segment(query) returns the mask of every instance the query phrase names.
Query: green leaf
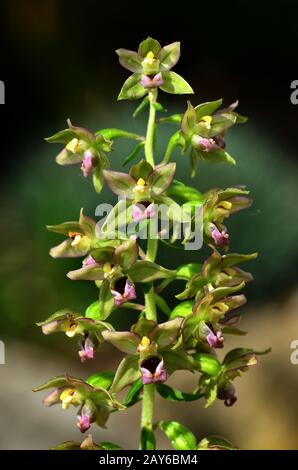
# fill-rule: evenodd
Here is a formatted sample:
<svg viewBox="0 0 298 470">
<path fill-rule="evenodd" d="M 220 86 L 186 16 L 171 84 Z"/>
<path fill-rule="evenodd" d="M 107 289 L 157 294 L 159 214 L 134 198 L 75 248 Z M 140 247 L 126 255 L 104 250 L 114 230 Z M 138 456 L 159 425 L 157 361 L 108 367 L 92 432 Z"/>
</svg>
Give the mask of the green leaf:
<svg viewBox="0 0 298 470">
<path fill-rule="evenodd" d="M 180 131 L 178 131 L 172 135 L 169 140 L 167 146 L 165 154 L 163 161 L 166 162 L 168 162 L 169 161 L 174 150 L 179 146 L 183 148 L 185 144 L 185 140 Z"/>
<path fill-rule="evenodd" d="M 237 450 L 237 447 L 228 440 L 219 436 L 208 436 L 201 440 L 198 444 L 196 448 L 196 449 L 201 450 Z"/>
<path fill-rule="evenodd" d="M 119 61 L 122 66 L 128 70 L 132 72 L 135 72 L 142 73 L 142 57 L 137 53 L 135 52 L 121 48 L 117 50 L 116 51 L 116 52 L 119 57 Z"/>
<path fill-rule="evenodd" d="M 218 150 L 207 152 L 196 150 L 197 155 L 204 160 L 205 160 L 211 163 L 223 163 L 236 164 L 235 160 L 229 153 L 222 149 L 218 149 Z"/>
<path fill-rule="evenodd" d="M 216 357 L 210 354 L 202 353 L 195 353 L 194 352 L 193 357 L 195 361 L 195 368 L 201 372 L 208 375 L 213 376 L 217 376 L 222 369 L 222 366 Z"/>
<path fill-rule="evenodd" d="M 118 246 L 115 251 L 113 259 L 116 264 L 121 266 L 123 272 L 126 272 L 136 261 L 138 257 L 138 246 L 135 238 L 131 238 L 126 240 Z"/>
<path fill-rule="evenodd" d="M 125 159 L 122 164 L 123 168 L 125 166 L 137 157 L 139 153 L 143 148 L 145 146 L 145 142 L 141 142 L 137 144 L 133 150 Z"/>
<path fill-rule="evenodd" d="M 155 111 L 162 112 L 167 112 L 167 108 L 166 110 L 161 103 L 160 103 L 157 102 L 153 103 L 153 107 L 157 110 Z"/>
<path fill-rule="evenodd" d="M 201 263 L 189 263 L 179 266 L 176 270 L 176 278 L 179 279 L 183 279 L 188 280 L 192 278 L 192 277 L 200 272 L 202 265 Z"/>
<path fill-rule="evenodd" d="M 57 143 L 66 144 L 74 138 L 76 137 L 76 135 L 72 130 L 68 128 L 60 131 L 53 135 L 44 139 L 49 143 Z"/>
<path fill-rule="evenodd" d="M 102 283 L 100 288 L 99 303 L 99 308 L 100 320 L 105 320 L 111 313 L 114 306 L 114 297 L 112 293 L 111 294 L 110 284 L 109 282 L 106 278 Z"/>
<path fill-rule="evenodd" d="M 159 279 L 168 278 L 174 276 L 175 272 L 167 269 L 151 261 L 139 260 L 128 270 L 127 274 L 132 280 L 136 282 L 145 283 L 153 281 Z"/>
<path fill-rule="evenodd" d="M 197 391 L 198 392 L 191 393 L 183 392 L 177 389 L 164 384 L 157 384 L 156 388 L 157 388 L 158 393 L 165 399 L 172 401 L 188 402 L 197 400 L 204 396 L 201 392 Z"/>
<path fill-rule="evenodd" d="M 170 318 L 171 319 L 178 317 L 186 317 L 192 313 L 192 308 L 194 304 L 194 301 L 192 301 L 188 300 L 180 303 L 173 309 L 171 313 Z"/>
<path fill-rule="evenodd" d="M 141 430 L 140 444 L 141 450 L 155 450 L 156 448 L 156 441 L 154 432 L 152 429 L 145 427 L 144 426 Z"/>
<path fill-rule="evenodd" d="M 87 378 L 86 382 L 88 383 L 95 388 L 101 387 L 107 389 L 109 389 L 114 379 L 114 372 L 110 371 L 104 371 L 102 372 L 98 372 L 93 374 Z"/>
<path fill-rule="evenodd" d="M 140 392 L 140 391 L 143 387 L 142 379 L 138 379 L 131 387 L 129 391 L 125 397 L 123 401 L 123 405 L 127 407 L 127 408 L 132 406 L 136 403 L 141 399 Z"/>
<path fill-rule="evenodd" d="M 174 421 L 160 421 L 158 424 L 159 428 L 164 432 L 170 441 L 174 449 L 179 450 L 194 450 L 197 444 L 197 440 L 194 434 L 188 429 L 184 426 L 178 422 Z"/>
<path fill-rule="evenodd" d="M 105 441 L 98 444 L 105 450 L 122 450 L 124 449 L 120 446 L 111 442 Z"/>
<path fill-rule="evenodd" d="M 132 118 L 136 118 L 141 112 L 145 110 L 145 109 L 149 104 L 149 97 L 147 96 L 146 95 L 140 104 L 135 110 L 132 116 L 134 117 Z"/>
<path fill-rule="evenodd" d="M 138 363 L 139 361 L 139 355 L 127 355 L 120 363 L 117 369 L 113 383 L 110 390 L 111 392 L 116 393 L 120 391 L 130 384 L 135 382 L 140 378 L 141 374 Z"/>
<path fill-rule="evenodd" d="M 196 115 L 198 121 L 202 119 L 202 117 L 212 115 L 222 104 L 223 99 L 219 99 L 219 100 L 208 102 L 203 103 L 195 107 Z"/>
<path fill-rule="evenodd" d="M 146 93 L 147 95 L 147 91 L 141 84 L 141 74 L 137 74 L 135 73 L 129 77 L 125 82 L 122 87 L 118 96 L 118 100 L 129 99 L 137 99 L 142 98 Z"/>
<path fill-rule="evenodd" d="M 68 149 L 64 148 L 63 149 L 56 157 L 56 163 L 63 166 L 65 165 L 69 165 L 76 164 L 82 161 L 83 157 L 79 154 L 75 154 L 69 151 Z"/>
<path fill-rule="evenodd" d="M 101 165 L 97 165 L 93 170 L 92 175 L 92 180 L 94 188 L 97 194 L 99 194 L 101 191 L 103 187 L 103 175 Z"/>
<path fill-rule="evenodd" d="M 152 51 L 155 56 L 157 56 L 161 48 L 161 47 L 160 43 L 156 40 L 150 37 L 148 37 L 148 38 L 141 42 L 138 49 L 138 53 L 140 56 L 145 57 L 146 56 L 148 52 Z"/>
<path fill-rule="evenodd" d="M 174 42 L 162 48 L 159 53 L 158 58 L 160 60 L 161 70 L 164 71 L 170 70 L 178 61 L 180 57 L 180 42 Z"/>
<path fill-rule="evenodd" d="M 211 129 L 209 132 L 209 137 L 212 137 L 222 133 L 235 124 L 237 119 L 235 115 L 232 113 L 221 113 L 223 114 L 218 114 L 214 115 L 212 121 L 211 125 Z"/>
<path fill-rule="evenodd" d="M 184 184 L 177 180 L 174 180 L 172 184 L 168 190 L 167 191 L 167 195 L 172 196 L 180 197 L 187 201 L 193 201 L 204 202 L 204 196 L 196 189 L 190 186 L 188 186 Z"/>
<path fill-rule="evenodd" d="M 181 120 L 183 116 L 182 114 L 173 114 L 173 115 L 166 117 L 158 119 L 158 123 L 172 123 L 180 125 L 181 121 Z"/>
<path fill-rule="evenodd" d="M 184 115 L 183 116 L 181 123 L 181 129 L 184 134 L 188 137 L 187 142 L 187 146 L 189 142 L 191 137 L 194 132 L 197 119 L 195 110 L 190 101 L 187 102 L 188 108 Z"/>
<path fill-rule="evenodd" d="M 97 301 L 95 301 L 87 307 L 87 308 L 85 312 L 85 316 L 94 320 L 99 320 L 100 318 L 99 303 L 98 299 Z"/>
<path fill-rule="evenodd" d="M 181 76 L 174 72 L 170 71 L 168 72 L 164 72 L 162 73 L 162 77 L 164 81 L 164 83 L 160 88 L 164 91 L 168 93 L 175 94 L 190 94 L 194 93 L 192 88 L 190 86 Z"/>
<path fill-rule="evenodd" d="M 109 170 L 103 170 L 103 174 L 107 184 L 112 191 L 117 195 L 131 198 L 134 196 L 133 189 L 136 184 L 134 180 L 130 175 L 120 172 Z"/>
<path fill-rule="evenodd" d="M 229 371 L 248 367 L 256 364 L 257 362 L 256 355 L 263 355 L 269 353 L 271 349 L 270 348 L 264 351 L 258 352 L 250 348 L 237 348 L 228 352 L 225 357 L 223 363 L 225 370 Z"/>
<path fill-rule="evenodd" d="M 181 350 L 177 351 L 171 350 L 173 351 L 164 351 L 163 354 L 163 358 L 165 363 L 165 367 L 168 373 L 171 374 L 175 371 L 178 370 L 188 370 L 192 372 L 194 368 L 194 362 L 192 356 L 188 354 L 185 351 Z"/>
</svg>

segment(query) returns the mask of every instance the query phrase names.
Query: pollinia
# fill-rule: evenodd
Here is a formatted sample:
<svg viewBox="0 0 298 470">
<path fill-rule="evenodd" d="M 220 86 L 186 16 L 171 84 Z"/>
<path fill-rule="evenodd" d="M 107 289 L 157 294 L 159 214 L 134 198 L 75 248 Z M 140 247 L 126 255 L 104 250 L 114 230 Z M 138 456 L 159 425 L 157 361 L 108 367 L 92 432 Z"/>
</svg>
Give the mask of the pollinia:
<svg viewBox="0 0 298 470">
<path fill-rule="evenodd" d="M 119 198 L 103 222 L 97 223 L 81 210 L 78 220 L 46 227 L 66 239 L 49 251 L 53 258 L 83 258 L 81 266 L 66 275 L 71 279 L 92 281 L 99 290 L 99 296 L 83 313 L 67 308 L 60 310 L 39 324 L 46 335 L 62 331 L 68 338 L 79 337 L 78 355 L 82 363 L 94 359 L 103 342 L 109 342 L 122 353 L 123 357 L 115 372 L 101 370 L 84 379 L 67 375 L 54 377 L 34 391 L 50 390 L 44 399 L 45 406 L 60 404 L 64 410 L 74 406 L 77 410 L 76 425 L 82 434 L 97 426 L 104 428 L 111 413 L 123 411 L 142 401 L 139 449 L 151 450 L 156 448 L 156 429 L 163 431 L 174 449 L 236 449 L 227 439 L 217 436 L 197 437 L 183 424 L 174 421 L 158 421 L 158 410 L 153 409 L 155 394 L 176 402 L 201 401 L 209 408 L 217 399 L 232 407 L 237 398 L 234 380 L 257 362 L 257 352 L 252 349 L 237 348 L 218 358 L 217 349 L 224 348 L 225 336 L 246 334 L 238 329 L 239 309 L 247 300 L 240 292 L 252 278 L 251 274 L 237 267 L 242 263 L 256 258 L 257 254 L 229 253 L 230 236 L 224 221 L 231 215 L 252 205 L 249 193 L 243 186 L 211 189 L 204 193 L 175 179 L 176 165 L 172 160 L 173 150 L 180 150 L 184 158 L 189 157 L 193 178 L 202 159 L 212 163 L 235 164 L 235 159 L 225 150 L 225 135 L 232 126 L 245 122 L 246 118 L 236 112 L 237 102 L 223 109 L 221 99 L 199 104 L 188 102 L 185 113 L 156 118 L 156 113 L 166 111 L 158 101 L 158 91 L 174 94 L 192 94 L 193 90 L 183 77 L 172 71 L 180 56 L 180 43 L 176 42 L 162 47 L 158 41 L 149 37 L 140 44 L 137 52 L 123 49 L 116 50 L 121 65 L 132 73 L 122 87 L 118 99 L 142 100 L 133 117 L 148 109 L 149 117 L 145 136 L 120 129 L 102 129 L 94 133 L 82 127 L 76 127 L 68 120 L 68 127 L 45 140 L 64 145 L 55 160 L 61 165 L 80 164 L 83 176 L 92 178 L 95 191 L 99 194 L 105 183 Z M 158 245 L 163 244 L 168 250 L 189 248 L 196 237 L 194 261 L 171 270 L 156 263 Z M 112 171 L 113 158 L 109 158 L 115 142 L 123 137 L 136 141 L 134 152 L 123 161 L 123 167 L 131 166 L 128 172 Z M 104 441 L 97 443 L 89 433 L 79 441 L 66 441 L 54 448 L 64 450 L 121 449 L 119 444 Z M 198 378 L 196 387 L 191 393 L 171 387 L 167 381 L 177 369 L 193 372 Z M 170 122 L 178 128 L 168 142 L 163 158 L 155 154 L 156 127 Z M 119 331 L 109 321 L 110 314 L 121 308 L 124 313 L 133 309 L 138 317 L 128 331 Z M 183 288 L 177 291 L 175 309 L 170 309 L 164 295 L 169 285 L 178 281 Z M 211 252 L 205 261 L 201 260 L 199 249 L 204 242 Z"/>
</svg>

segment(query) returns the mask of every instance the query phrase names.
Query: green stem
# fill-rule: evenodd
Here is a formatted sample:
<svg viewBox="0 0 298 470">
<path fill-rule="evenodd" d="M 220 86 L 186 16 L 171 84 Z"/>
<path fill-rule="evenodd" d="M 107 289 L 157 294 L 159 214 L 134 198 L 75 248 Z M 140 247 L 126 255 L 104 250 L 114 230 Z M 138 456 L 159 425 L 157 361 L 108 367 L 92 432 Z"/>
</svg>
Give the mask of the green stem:
<svg viewBox="0 0 298 470">
<path fill-rule="evenodd" d="M 155 122 L 156 109 L 155 109 L 154 104 L 157 99 L 157 89 L 151 89 L 148 94 L 150 107 L 145 144 L 145 153 L 146 161 L 154 167 L 155 164 L 154 159 L 154 144 Z M 153 432 L 154 398 L 155 388 L 154 384 L 149 384 L 143 387 L 142 413 L 141 420 L 141 437 L 148 431 Z M 149 291 L 145 295 L 145 305 L 146 319 L 156 321 L 156 313 L 155 294 L 153 284 Z M 148 237 L 146 259 L 153 262 L 156 258 L 158 243 L 158 239 L 150 239 L 150 227 L 148 230 Z M 145 445 L 141 439 L 140 448 L 143 449 Z"/>
<path fill-rule="evenodd" d="M 142 414 L 141 419 L 141 432 L 147 431 L 152 432 L 153 430 L 153 426 L 154 404 L 154 396 L 155 388 L 154 384 L 147 384 L 149 385 L 144 385 L 143 390 Z M 144 445 L 141 441 L 140 446 L 141 450 L 148 450 L 143 448 Z"/>
<path fill-rule="evenodd" d="M 149 110 L 149 116 L 145 144 L 145 155 L 147 162 L 154 166 L 154 154 L 153 150 L 154 142 L 155 122 L 156 110 L 153 103 L 156 103 L 157 97 L 157 89 L 153 89 L 148 92 L 149 102 L 150 107 Z"/>
</svg>

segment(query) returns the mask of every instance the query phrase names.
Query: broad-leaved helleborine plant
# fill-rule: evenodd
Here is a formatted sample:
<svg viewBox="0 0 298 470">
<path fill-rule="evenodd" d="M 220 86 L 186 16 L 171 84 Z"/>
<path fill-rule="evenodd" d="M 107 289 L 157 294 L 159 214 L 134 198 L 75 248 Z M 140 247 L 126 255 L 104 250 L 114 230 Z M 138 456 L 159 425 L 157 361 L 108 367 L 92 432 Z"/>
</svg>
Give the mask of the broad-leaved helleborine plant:
<svg viewBox="0 0 298 470">
<path fill-rule="evenodd" d="M 100 369 L 84 379 L 67 375 L 54 377 L 34 390 L 50 390 L 44 399 L 45 406 L 60 404 L 64 410 L 74 406 L 77 410 L 76 425 L 82 434 L 96 425 L 104 429 L 111 413 L 123 411 L 142 401 L 139 449 L 152 450 L 156 448 L 156 429 L 163 431 L 174 449 L 182 450 L 207 449 L 236 449 L 234 445 L 222 437 L 211 436 L 198 439 L 188 428 L 176 421 L 158 420 L 158 410 L 154 410 L 154 398 L 157 393 L 166 400 L 185 402 L 203 400 L 207 408 L 218 399 L 230 407 L 238 400 L 234 380 L 257 362 L 257 352 L 252 349 L 237 348 L 218 358 L 216 350 L 224 348 L 225 336 L 246 334 L 238 329 L 239 309 L 247 300 L 240 292 L 253 277 L 237 265 L 256 258 L 256 253 L 247 254 L 229 253 L 230 236 L 224 220 L 230 215 L 251 205 L 250 193 L 243 186 L 211 189 L 205 193 L 174 178 L 177 164 L 171 161 L 173 150 L 181 149 L 184 159 L 189 156 L 193 178 L 201 160 L 213 163 L 235 164 L 234 158 L 226 151 L 225 137 L 230 127 L 247 120 L 236 112 L 237 102 L 221 109 L 222 99 L 198 104 L 188 101 L 186 112 L 156 119 L 156 113 L 165 111 L 157 99 L 159 90 L 172 94 L 192 94 L 193 90 L 183 77 L 172 71 L 180 56 L 180 43 L 176 42 L 162 47 L 158 41 L 149 37 L 140 44 L 137 52 L 123 49 L 116 50 L 121 65 L 132 73 L 122 87 L 118 99 L 143 99 L 133 116 L 149 108 L 146 136 L 115 128 L 93 132 L 68 122 L 68 128 L 57 133 L 46 141 L 64 145 L 55 160 L 61 165 L 79 164 L 84 177 L 91 177 L 96 192 L 100 193 L 105 183 L 118 197 L 118 202 L 110 211 L 104 223 L 97 223 L 81 210 L 78 221 L 65 222 L 47 228 L 65 237 L 64 241 L 51 249 L 50 255 L 55 258 L 83 258 L 81 266 L 67 274 L 70 280 L 91 280 L 99 290 L 99 298 L 89 305 L 83 313 L 67 308 L 58 311 L 39 324 L 46 335 L 62 331 L 68 338 L 79 337 L 78 356 L 82 363 L 93 360 L 103 342 L 108 342 L 123 353 L 123 357 L 115 372 Z M 188 248 L 199 232 L 201 242 L 194 245 L 194 262 L 170 269 L 156 263 L 159 242 L 167 248 Z M 112 171 L 113 159 L 109 157 L 118 137 L 136 140 L 135 150 L 123 161 L 123 168 L 141 156 L 128 172 Z M 197 384 L 193 392 L 185 392 L 171 386 L 166 382 L 178 369 L 198 374 Z M 179 127 L 169 140 L 163 159 L 155 152 L 156 126 L 168 122 Z M 55 449 L 121 449 L 120 445 L 109 442 L 95 443 L 90 433 L 81 442 L 67 441 L 58 445 Z M 128 331 L 119 331 L 108 320 L 116 309 L 134 310 L 136 316 Z M 179 280 L 174 309 L 170 309 L 164 293 L 169 285 Z M 209 257 L 203 261 L 198 250 L 204 242 L 210 249 Z"/>
</svg>

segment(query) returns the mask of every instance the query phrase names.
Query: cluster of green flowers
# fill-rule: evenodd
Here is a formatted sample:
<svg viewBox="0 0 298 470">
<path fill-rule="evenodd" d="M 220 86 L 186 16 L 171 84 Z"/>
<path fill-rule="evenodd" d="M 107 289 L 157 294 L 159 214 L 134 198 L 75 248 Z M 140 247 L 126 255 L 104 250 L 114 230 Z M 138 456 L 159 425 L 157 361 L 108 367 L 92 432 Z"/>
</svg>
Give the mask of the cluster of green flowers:
<svg viewBox="0 0 298 470">
<path fill-rule="evenodd" d="M 194 177 L 199 159 L 215 163 L 235 164 L 235 160 L 225 149 L 225 136 L 229 128 L 247 120 L 235 112 L 237 102 L 221 110 L 222 99 L 193 106 L 189 101 L 186 112 L 157 120 L 156 112 L 164 109 L 157 100 L 158 89 L 173 94 L 193 93 L 189 84 L 171 69 L 178 61 L 180 54 L 180 43 L 176 42 L 162 48 L 157 40 L 149 38 L 140 44 L 138 52 L 121 49 L 117 50 L 120 63 L 133 74 L 125 81 L 118 99 L 143 99 L 135 114 L 149 106 L 149 117 L 146 137 L 119 129 L 102 129 L 95 133 L 81 127 L 75 127 L 68 120 L 68 128 L 47 139 L 51 143 L 59 143 L 65 146 L 55 159 L 59 165 L 80 164 L 83 175 L 92 177 L 95 189 L 98 194 L 105 183 L 120 198 L 125 198 L 128 220 L 149 226 L 156 213 L 156 206 L 162 203 L 169 208 L 169 218 L 172 223 L 170 207 L 201 206 L 203 210 L 203 240 L 211 249 L 210 257 L 200 264 L 200 254 L 196 253 L 197 261 L 170 270 L 156 263 L 158 240 L 149 237 L 145 251 L 137 235 L 110 237 L 103 226 L 98 228 L 95 221 L 81 212 L 78 220 L 47 227 L 52 231 L 64 236 L 66 240 L 51 249 L 50 255 L 55 258 L 83 258 L 81 266 L 66 275 L 72 280 L 86 280 L 94 282 L 99 291 L 99 297 L 82 314 L 67 308 L 57 312 L 39 324 L 44 334 L 63 332 L 70 338 L 79 337 L 79 356 L 82 362 L 92 360 L 103 342 L 109 342 L 125 355 L 115 372 L 99 371 L 84 380 L 66 375 L 54 378 L 35 390 L 52 389 L 43 402 L 48 406 L 60 403 L 65 410 L 72 405 L 78 409 L 77 426 L 83 434 L 95 423 L 104 428 L 111 412 L 123 410 L 143 399 L 143 413 L 141 425 L 141 449 L 155 449 L 154 430 L 158 427 L 164 431 L 175 449 L 234 449 L 233 445 L 224 439 L 213 436 L 198 441 L 187 428 L 175 421 L 153 421 L 153 400 L 155 391 L 167 400 L 184 401 L 205 400 L 205 407 L 210 406 L 216 399 L 223 400 L 227 407 L 233 405 L 237 398 L 234 379 L 257 362 L 257 351 L 240 348 L 229 351 L 221 361 L 217 356 L 216 349 L 223 348 L 226 335 L 232 334 L 241 335 L 245 333 L 238 329 L 239 309 L 246 301 L 245 295 L 239 293 L 252 278 L 251 274 L 239 268 L 239 264 L 256 258 L 256 253 L 247 254 L 229 253 L 229 232 L 223 221 L 232 214 L 250 206 L 249 192 L 244 187 L 216 188 L 204 193 L 175 179 L 176 164 L 169 161 L 176 146 L 189 154 Z M 110 170 L 112 160 L 109 156 L 117 138 L 128 138 L 137 141 L 136 148 L 124 165 L 143 152 L 145 157 L 131 167 L 128 173 Z M 163 159 L 156 165 L 154 158 L 154 136 L 156 126 L 164 122 L 176 123 L 179 128 L 170 139 Z M 176 370 L 184 370 L 198 373 L 198 385 L 192 393 L 185 393 L 164 383 Z M 130 331 L 117 331 L 108 321 L 111 313 L 120 308 L 133 309 L 139 313 L 137 322 L 131 326 Z M 94 444 L 90 434 L 82 443 L 68 441 L 59 445 L 57 449 L 115 449 L 120 447 L 115 444 L 109 443 Z M 171 311 L 162 295 L 167 286 L 177 280 L 184 283 L 183 291 L 176 294 L 177 306 Z M 117 398 L 117 394 L 128 387 L 128 393 L 124 399 Z M 184 244 L 173 237 L 169 244 Z M 167 317 L 167 321 L 159 322 L 160 316 Z M 145 300 L 137 303 L 143 294 Z"/>
</svg>

